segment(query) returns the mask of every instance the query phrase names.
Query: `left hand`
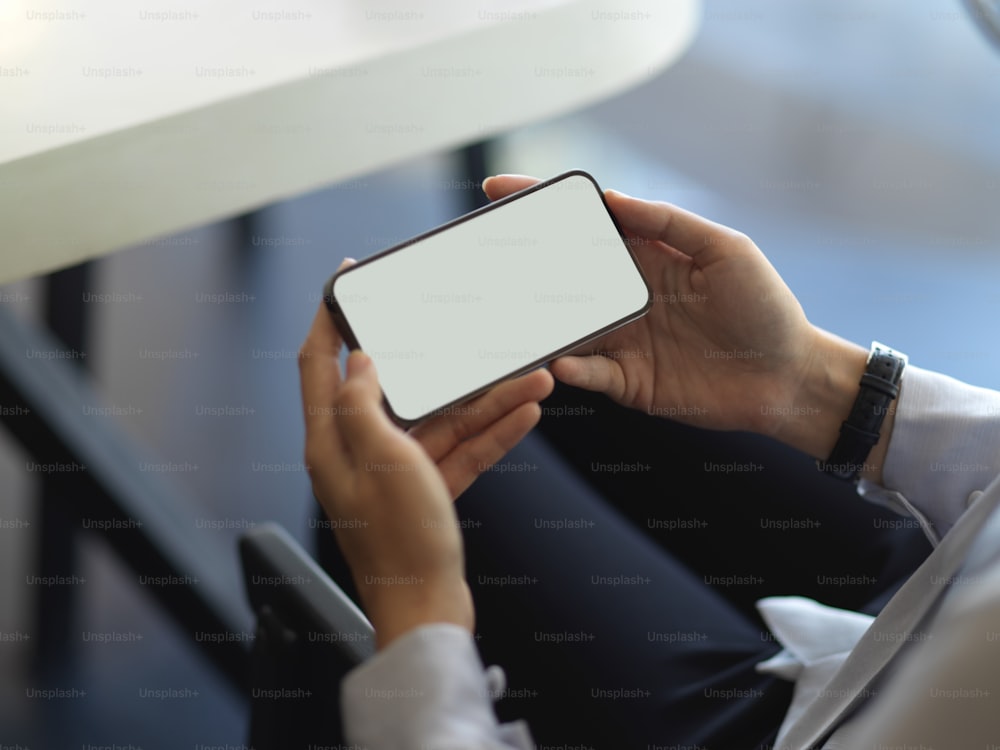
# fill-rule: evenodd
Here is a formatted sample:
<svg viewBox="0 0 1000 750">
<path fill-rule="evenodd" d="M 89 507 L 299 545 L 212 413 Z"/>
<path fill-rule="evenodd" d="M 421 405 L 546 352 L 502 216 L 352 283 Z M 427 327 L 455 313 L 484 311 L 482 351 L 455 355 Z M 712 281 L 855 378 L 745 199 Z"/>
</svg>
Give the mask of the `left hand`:
<svg viewBox="0 0 1000 750">
<path fill-rule="evenodd" d="M 385 414 L 374 365 L 364 352 L 350 353 L 346 380 L 341 378 L 338 356 L 343 343 L 325 307 L 321 305 L 309 334 L 300 351 L 300 370 L 306 428 L 306 462 L 316 497 L 332 521 L 335 534 L 355 579 L 365 610 L 375 626 L 379 649 L 419 624 L 448 621 L 472 630 L 474 618 L 471 599 L 465 579 L 461 536 L 451 501 L 535 427 L 541 412 L 538 402 L 551 392 L 554 380 L 544 369 L 501 384 L 452 413 L 434 417 L 405 433 Z"/>
</svg>

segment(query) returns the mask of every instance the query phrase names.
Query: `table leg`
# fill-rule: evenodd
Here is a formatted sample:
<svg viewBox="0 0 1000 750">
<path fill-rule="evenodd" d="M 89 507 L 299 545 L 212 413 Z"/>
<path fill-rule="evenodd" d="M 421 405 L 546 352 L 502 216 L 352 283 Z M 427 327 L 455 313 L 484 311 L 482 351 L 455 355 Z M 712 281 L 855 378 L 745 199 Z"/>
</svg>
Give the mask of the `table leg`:
<svg viewBox="0 0 1000 750">
<path fill-rule="evenodd" d="M 244 636 L 253 623 L 238 580 L 221 558 L 237 551 L 202 545 L 190 534 L 198 505 L 157 474 L 142 470 L 142 466 L 152 462 L 114 422 L 85 415 L 79 405 L 99 403 L 82 371 L 58 354 L 67 351 L 50 335 L 0 307 L 0 406 L 0 419 L 33 459 L 31 471 L 56 483 L 50 500 L 69 520 L 70 529 L 55 526 L 72 537 L 85 519 L 131 569 L 137 583 L 158 601 L 173 619 L 236 688 L 242 690 L 247 672 L 248 652 Z M 62 623 L 51 623 L 53 630 L 45 635 L 49 643 L 65 636 Z M 44 564 L 63 566 L 67 561 L 54 558 Z M 212 639 L 193 637 L 197 633 L 219 634 Z M 66 600 L 57 601 L 43 607 L 67 606 Z M 44 610 L 43 617 L 52 617 L 51 610 Z"/>
<path fill-rule="evenodd" d="M 58 475 L 42 476 L 38 489 L 39 504 L 36 557 L 34 571 L 44 579 L 63 577 L 70 580 L 76 572 L 78 560 L 77 537 L 72 521 L 64 509 L 60 495 L 72 489 Z M 35 629 L 37 636 L 34 646 L 35 669 L 41 674 L 49 674 L 51 669 L 65 668 L 76 651 L 70 647 L 76 599 L 76 586 L 37 586 L 35 590 Z M 86 310 L 82 296 L 92 275 L 92 264 L 84 263 L 49 275 L 46 280 L 46 318 L 50 331 L 61 340 L 67 351 L 86 352 Z M 67 360 L 83 367 L 84 359 Z"/>
</svg>

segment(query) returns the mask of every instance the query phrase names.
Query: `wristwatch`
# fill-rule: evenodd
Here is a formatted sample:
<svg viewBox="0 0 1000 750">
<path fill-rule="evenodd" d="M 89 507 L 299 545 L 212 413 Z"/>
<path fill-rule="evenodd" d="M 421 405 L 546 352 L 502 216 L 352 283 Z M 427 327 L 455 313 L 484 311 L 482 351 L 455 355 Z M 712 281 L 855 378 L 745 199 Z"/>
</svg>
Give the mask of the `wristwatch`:
<svg viewBox="0 0 1000 750">
<path fill-rule="evenodd" d="M 906 355 L 878 342 L 872 342 L 865 372 L 860 380 L 860 390 L 848 417 L 841 425 L 839 438 L 830 455 L 825 461 L 817 460 L 817 467 L 826 474 L 847 481 L 857 481 L 859 473 L 865 468 L 865 462 L 872 448 L 879 440 L 881 427 L 892 401 L 898 397 L 901 378 L 908 360 Z"/>
</svg>

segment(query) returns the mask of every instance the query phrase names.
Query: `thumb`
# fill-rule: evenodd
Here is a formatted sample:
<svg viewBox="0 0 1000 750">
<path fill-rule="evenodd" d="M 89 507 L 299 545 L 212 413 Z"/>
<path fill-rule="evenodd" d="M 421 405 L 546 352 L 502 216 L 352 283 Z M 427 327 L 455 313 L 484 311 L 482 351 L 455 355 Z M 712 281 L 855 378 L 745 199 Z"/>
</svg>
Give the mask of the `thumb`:
<svg viewBox="0 0 1000 750">
<path fill-rule="evenodd" d="M 621 399 L 625 393 L 625 377 L 620 365 L 613 360 L 599 355 L 591 356 L 564 356 L 553 361 L 549 368 L 554 377 L 566 384 L 587 390 L 604 393 L 613 399 Z"/>
<path fill-rule="evenodd" d="M 539 182 L 537 178 L 521 175 L 504 174 L 488 177 L 482 182 L 482 187 L 488 198 L 492 201 L 502 198 L 531 186 Z"/>
<path fill-rule="evenodd" d="M 374 364 L 369 356 L 360 350 L 353 350 L 347 360 L 347 376 L 342 386 L 336 410 L 337 428 L 349 450 L 355 456 L 370 454 L 386 443 L 387 439 L 395 429 L 381 407 L 382 394 Z"/>
</svg>

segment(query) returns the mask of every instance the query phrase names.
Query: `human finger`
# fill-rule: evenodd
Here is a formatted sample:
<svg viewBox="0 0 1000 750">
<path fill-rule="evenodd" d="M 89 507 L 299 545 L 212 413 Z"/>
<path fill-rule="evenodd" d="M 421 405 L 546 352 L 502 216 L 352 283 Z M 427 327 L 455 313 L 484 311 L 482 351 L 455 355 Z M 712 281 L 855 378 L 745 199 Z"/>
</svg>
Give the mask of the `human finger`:
<svg viewBox="0 0 1000 750">
<path fill-rule="evenodd" d="M 320 452 L 334 454 L 339 452 L 340 445 L 333 427 L 334 401 L 341 379 L 339 364 L 339 352 L 342 345 L 342 340 L 325 306 L 321 304 L 315 316 L 309 332 L 298 353 L 301 394 L 307 445 L 321 445 Z"/>
<path fill-rule="evenodd" d="M 608 204 L 622 228 L 638 236 L 662 242 L 690 257 L 703 267 L 729 254 L 738 243 L 749 241 L 745 236 L 735 230 L 668 203 L 643 200 L 612 190 L 606 190 L 605 194 Z"/>
<path fill-rule="evenodd" d="M 360 350 L 353 350 L 347 360 L 347 376 L 340 388 L 333 413 L 337 431 L 345 448 L 353 457 L 357 466 L 367 457 L 376 457 L 381 464 L 382 458 L 388 456 L 392 446 L 404 434 L 389 418 L 382 407 L 382 393 L 374 363 L 369 356 Z"/>
<path fill-rule="evenodd" d="M 591 356 L 562 356 L 551 363 L 550 370 L 557 379 L 566 384 L 588 390 L 604 393 L 613 399 L 622 399 L 626 391 L 625 375 L 618 363 L 604 356 L 595 355 Z"/>
<path fill-rule="evenodd" d="M 491 201 L 499 199 L 524 189 L 540 182 L 538 178 L 522 175 L 505 174 L 489 177 L 483 181 L 482 187 L 487 196 Z"/>
<path fill-rule="evenodd" d="M 325 304 L 321 302 L 309 331 L 298 353 L 298 359 L 306 436 L 307 453 L 314 454 L 326 461 L 340 458 L 341 446 L 333 422 L 333 402 L 341 380 L 339 358 L 343 340 L 333 321 Z M 353 258 L 345 258 L 338 268 L 338 272 L 355 263 Z"/>
<path fill-rule="evenodd" d="M 474 437 L 459 444 L 438 466 L 452 498 L 457 498 L 483 473 L 488 470 L 514 448 L 537 424 L 541 415 L 541 407 L 535 402 L 527 402 L 511 411 Z"/>
<path fill-rule="evenodd" d="M 503 382 L 477 398 L 422 423 L 410 430 L 410 435 L 419 441 L 432 460 L 438 462 L 465 440 L 479 433 L 524 403 L 531 401 L 541 401 L 551 393 L 554 383 L 552 376 L 547 370 L 539 369 L 515 379 Z"/>
</svg>

